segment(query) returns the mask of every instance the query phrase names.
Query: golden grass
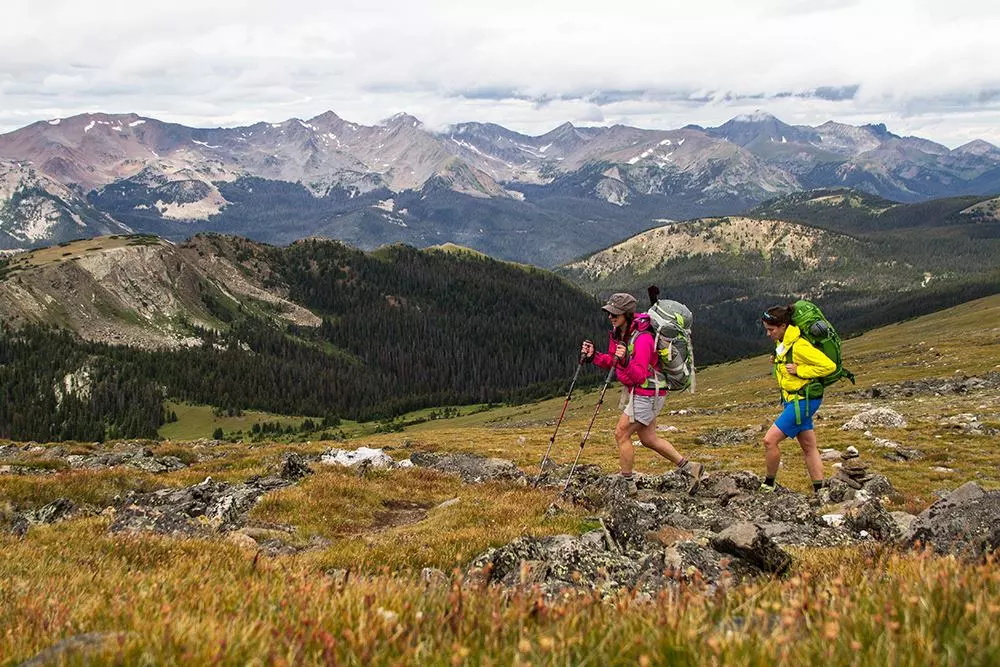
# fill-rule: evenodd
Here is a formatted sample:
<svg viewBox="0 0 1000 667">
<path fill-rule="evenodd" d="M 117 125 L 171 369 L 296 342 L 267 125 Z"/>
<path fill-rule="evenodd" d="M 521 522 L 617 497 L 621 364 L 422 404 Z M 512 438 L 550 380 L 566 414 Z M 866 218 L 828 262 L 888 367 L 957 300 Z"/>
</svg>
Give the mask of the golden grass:
<svg viewBox="0 0 1000 667">
<path fill-rule="evenodd" d="M 43 266 L 82 257 L 93 253 L 130 245 L 134 243 L 134 239 L 127 236 L 106 236 L 74 241 L 29 251 L 19 255 L 11 262 L 11 266 L 25 267 L 30 266 Z M 148 243 L 153 243 L 153 241 L 144 241 Z"/>
<path fill-rule="evenodd" d="M 92 632 L 109 633 L 104 647 L 66 658 L 73 664 L 565 664 L 796 665 L 809 664 L 1000 665 L 994 626 L 1000 607 L 1000 575 L 995 564 L 967 565 L 950 558 L 862 549 L 794 550 L 794 571 L 782 579 L 760 581 L 722 594 L 687 586 L 645 602 L 627 593 L 606 601 L 586 596 L 546 601 L 535 592 L 424 585 L 415 572 L 433 566 L 448 571 L 488 548 L 524 535 L 579 533 L 590 525 L 581 511 L 544 516 L 556 492 L 505 484 L 465 485 L 453 477 L 416 469 L 358 474 L 317 464 L 303 483 L 266 495 L 250 514 L 252 524 L 293 526 L 285 539 L 296 546 L 322 545 L 296 555 L 269 559 L 220 540 L 109 535 L 106 516 L 32 528 L 23 541 L 0 533 L 0 665 L 15 664 L 66 637 Z M 845 342 L 845 357 L 860 379 L 857 389 L 843 383 L 829 393 L 817 422 L 821 447 L 857 446 L 873 470 L 885 474 L 906 498 L 901 508 L 916 512 L 934 500 L 934 492 L 974 479 L 987 488 L 1000 488 L 1000 451 L 994 438 L 963 435 L 943 421 L 965 411 L 979 415 L 985 423 L 1000 427 L 997 390 L 978 395 L 919 396 L 899 401 L 869 401 L 847 393 L 879 384 L 996 371 L 1000 359 L 1000 297 L 995 297 L 880 330 Z M 0 475 L 0 499 L 19 508 L 40 506 L 61 496 L 103 508 L 118 494 L 198 483 L 207 476 L 236 483 L 269 470 L 287 450 L 315 454 L 331 446 L 390 446 L 397 460 L 416 450 L 469 452 L 512 459 L 532 475 L 548 443 L 564 397 L 530 405 L 510 406 L 414 425 L 399 433 L 367 435 L 346 443 L 248 444 L 150 443 L 157 454 L 202 461 L 172 474 L 152 475 L 125 468 L 86 471 L 58 469 L 44 450 L 29 457 L 44 474 Z M 711 367 L 699 374 L 699 393 L 671 396 L 662 422 L 679 430 L 664 434 L 686 454 L 716 469 L 762 469 L 759 443 L 713 448 L 695 442 L 710 429 L 768 425 L 777 412 L 766 357 Z M 924 461 L 892 463 L 862 433 L 838 427 L 867 405 L 887 405 L 903 413 L 910 423 L 905 429 L 877 429 L 874 434 L 926 452 Z M 597 401 L 596 391 L 578 391 L 571 402 L 552 452 L 557 462 L 574 458 Z M 617 393 L 610 390 L 580 460 L 613 471 L 618 465 L 611 430 L 617 417 Z M 785 446 L 781 483 L 806 492 L 809 483 L 794 443 Z M 672 467 L 650 451 L 637 452 L 637 470 L 656 474 Z M 393 508 L 423 506 L 428 514 L 417 523 L 398 521 Z M 92 445 L 69 444 L 74 453 L 88 453 Z M 326 572 L 349 569 L 347 582 Z M 947 466 L 955 472 L 933 472 L 931 466 Z"/>
<path fill-rule="evenodd" d="M 881 554 L 845 549 L 809 552 L 783 580 L 762 581 L 719 594 L 683 586 L 646 601 L 627 593 L 605 600 L 586 595 L 546 601 L 534 589 L 516 592 L 418 583 L 412 578 L 387 575 L 335 577 L 320 575 L 308 559 L 261 559 L 226 542 L 108 535 L 103 520 L 89 519 L 68 525 L 39 528 L 27 542 L 0 536 L 0 549 L 9 557 L 0 562 L 0 604 L 6 624 L 0 635 L 0 664 L 15 664 L 63 638 L 89 633 L 108 633 L 109 641 L 95 652 L 75 656 L 74 662 L 129 664 L 567 664 L 796 665 L 809 664 L 990 665 L 1000 660 L 1000 645 L 993 640 L 994 620 L 1000 609 L 1000 574 L 995 563 L 973 565 L 915 554 Z"/>
</svg>

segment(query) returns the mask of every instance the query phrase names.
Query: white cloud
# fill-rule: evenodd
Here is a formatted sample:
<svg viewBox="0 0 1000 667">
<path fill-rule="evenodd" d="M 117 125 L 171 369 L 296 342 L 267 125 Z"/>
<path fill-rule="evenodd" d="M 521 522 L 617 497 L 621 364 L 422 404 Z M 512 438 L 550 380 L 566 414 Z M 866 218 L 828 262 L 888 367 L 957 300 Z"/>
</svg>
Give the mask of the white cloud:
<svg viewBox="0 0 1000 667">
<path fill-rule="evenodd" d="M 690 123 L 712 125 L 754 108 L 765 108 L 789 123 L 886 122 L 895 133 L 917 133 L 952 146 L 978 136 L 1000 145 L 1000 52 L 993 45 L 1000 28 L 1000 9 L 993 2 L 908 0 L 703 0 L 699 2 L 468 2 L 362 1 L 206 2 L 175 0 L 157 6 L 99 0 L 88 2 L 7 0 L 0 29 L 0 132 L 37 120 L 89 111 L 129 112 L 202 127 L 309 117 L 329 109 L 348 119 L 370 123 L 404 109 L 434 127 L 465 120 L 493 121 L 523 132 L 541 133 L 566 120 L 584 124 L 605 122 L 671 128 Z M 818 89 L 853 91 L 853 97 L 831 101 L 810 95 Z"/>
</svg>

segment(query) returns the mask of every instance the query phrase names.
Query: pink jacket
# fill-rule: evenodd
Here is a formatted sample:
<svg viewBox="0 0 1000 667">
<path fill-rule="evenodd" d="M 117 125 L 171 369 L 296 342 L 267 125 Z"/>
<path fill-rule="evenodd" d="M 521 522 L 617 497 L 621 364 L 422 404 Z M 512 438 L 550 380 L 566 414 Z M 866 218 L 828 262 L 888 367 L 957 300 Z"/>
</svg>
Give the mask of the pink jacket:
<svg viewBox="0 0 1000 667">
<path fill-rule="evenodd" d="M 623 341 L 618 341 L 614 336 L 614 329 L 609 334 L 608 354 L 595 351 L 592 362 L 599 367 L 609 369 L 616 361 L 614 355 L 617 345 L 621 342 L 627 346 L 630 339 L 636 331 L 640 332 L 635 341 L 631 355 L 626 355 L 626 363 L 616 365 L 616 377 L 625 386 L 634 391 L 636 395 L 651 396 L 656 393 L 654 389 L 640 387 L 652 374 L 650 367 L 654 364 L 658 364 L 659 360 L 655 352 L 654 337 L 649 324 L 649 317 L 644 313 L 638 313 L 635 317 L 628 333 Z M 659 394 L 664 396 L 667 392 L 665 387 L 661 387 Z"/>
</svg>

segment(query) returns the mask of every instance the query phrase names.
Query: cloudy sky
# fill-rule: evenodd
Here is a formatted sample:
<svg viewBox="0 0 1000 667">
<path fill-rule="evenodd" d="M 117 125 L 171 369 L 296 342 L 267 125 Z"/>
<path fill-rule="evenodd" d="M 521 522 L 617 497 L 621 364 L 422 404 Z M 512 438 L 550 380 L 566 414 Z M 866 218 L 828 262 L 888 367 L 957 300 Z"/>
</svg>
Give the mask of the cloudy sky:
<svg viewBox="0 0 1000 667">
<path fill-rule="evenodd" d="M 280 1 L 171 0 L 161 3 L 64 0 L 5 0 L 0 20 L 0 133 L 37 121 L 92 111 L 128 112 L 203 128 L 312 117 L 329 109 L 349 120 L 370 124 L 404 110 L 434 129 L 466 120 L 495 122 L 527 134 L 540 134 L 567 120 L 579 125 L 625 124 L 666 130 L 688 124 L 717 125 L 738 114 L 764 109 L 789 123 L 816 125 L 831 119 L 852 124 L 883 122 L 896 134 L 922 136 L 954 147 L 977 137 L 1000 144 L 1000 3 L 990 0 L 658 0 L 649 1 L 477 0 L 284 0 Z"/>
</svg>

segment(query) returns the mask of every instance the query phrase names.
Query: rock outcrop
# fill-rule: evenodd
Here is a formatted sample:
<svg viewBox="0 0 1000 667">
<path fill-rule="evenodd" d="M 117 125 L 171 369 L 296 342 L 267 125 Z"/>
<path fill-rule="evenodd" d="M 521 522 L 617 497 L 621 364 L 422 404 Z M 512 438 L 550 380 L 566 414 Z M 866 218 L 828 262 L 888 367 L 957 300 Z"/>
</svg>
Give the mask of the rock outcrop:
<svg viewBox="0 0 1000 667">
<path fill-rule="evenodd" d="M 918 516 L 912 527 L 912 534 L 908 541 L 910 545 L 928 547 L 941 554 L 954 554 L 972 559 L 978 559 L 1000 550 L 1000 491 L 985 491 L 976 483 L 970 482 L 961 486 L 933 504 Z"/>
</svg>

